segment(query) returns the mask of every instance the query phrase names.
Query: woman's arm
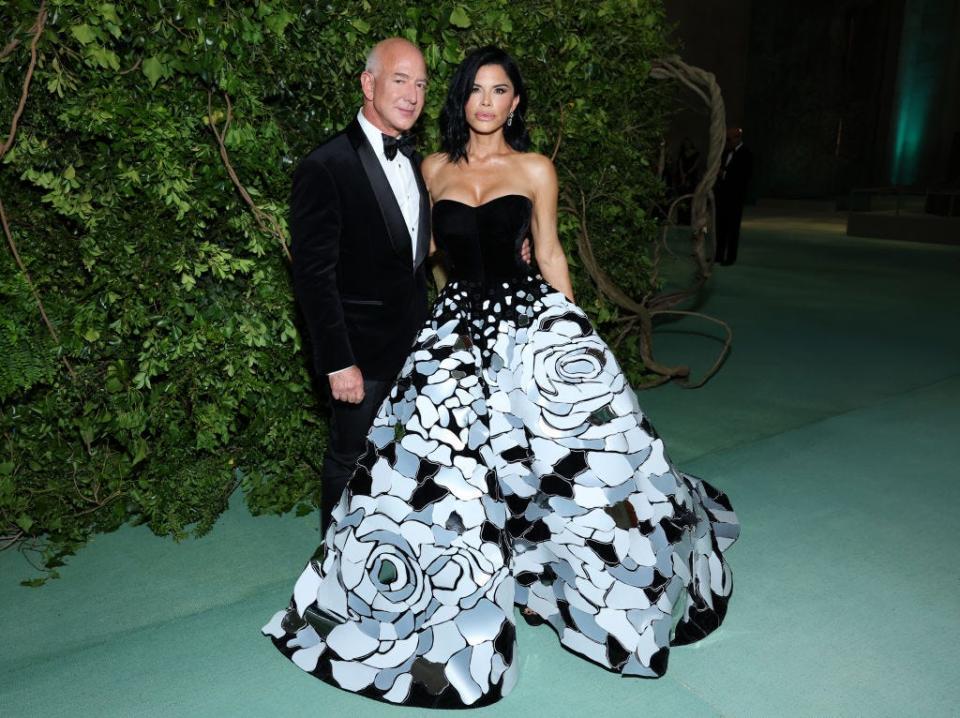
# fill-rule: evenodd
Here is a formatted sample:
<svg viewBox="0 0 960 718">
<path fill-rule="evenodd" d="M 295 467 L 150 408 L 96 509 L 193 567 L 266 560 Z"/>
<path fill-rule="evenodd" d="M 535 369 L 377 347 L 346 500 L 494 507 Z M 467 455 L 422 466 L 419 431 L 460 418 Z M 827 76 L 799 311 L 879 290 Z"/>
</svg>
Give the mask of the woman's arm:
<svg viewBox="0 0 960 718">
<path fill-rule="evenodd" d="M 573 292 L 569 274 L 567 261 L 557 233 L 558 179 L 553 163 L 546 156 L 531 154 L 525 157 L 532 188 L 533 206 L 533 213 L 531 225 L 535 256 L 543 277 L 552 286 L 573 302 Z"/>
<path fill-rule="evenodd" d="M 434 188 L 437 170 L 445 160 L 445 155 L 441 153 L 434 153 L 425 158 L 421 164 L 421 172 L 428 191 L 431 209 L 433 204 Z M 437 290 L 442 290 L 447 282 L 447 277 L 443 267 L 439 261 L 433 261 L 431 271 Z M 434 258 L 438 250 L 431 230 L 428 257 Z"/>
<path fill-rule="evenodd" d="M 421 163 L 420 168 L 428 192 L 431 209 L 433 204 L 434 188 L 437 172 L 440 167 L 445 161 L 446 155 L 438 152 L 425 157 Z M 429 253 L 429 257 L 438 251 L 431 231 Z"/>
</svg>

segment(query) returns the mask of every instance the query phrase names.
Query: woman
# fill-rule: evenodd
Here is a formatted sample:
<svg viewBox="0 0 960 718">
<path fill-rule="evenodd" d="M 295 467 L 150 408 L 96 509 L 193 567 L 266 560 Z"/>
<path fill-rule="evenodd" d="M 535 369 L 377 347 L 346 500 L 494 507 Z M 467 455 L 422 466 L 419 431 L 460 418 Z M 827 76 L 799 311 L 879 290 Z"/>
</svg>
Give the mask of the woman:
<svg viewBox="0 0 960 718">
<path fill-rule="evenodd" d="M 572 288 L 556 229 L 557 177 L 549 159 L 529 152 L 523 117 L 527 97 L 516 63 L 502 51 L 488 46 L 469 55 L 454 74 L 442 119 L 443 151 L 426 159 L 423 170 L 433 202 L 433 236 L 446 257 L 450 277 L 368 436 L 367 450 L 332 517 L 323 562 L 311 561 L 297 582 L 291 604 L 262 629 L 301 668 L 336 686 L 389 702 L 428 707 L 462 707 L 492 704 L 516 683 L 514 603 L 530 624 L 550 624 L 566 648 L 620 674 L 655 677 L 665 672 L 669 645 L 694 641 L 720 625 L 731 589 L 731 577 L 721 553 L 736 537 L 739 525 L 724 494 L 673 468 L 611 353 L 573 301 Z M 531 234 L 540 275 L 520 259 L 520 246 Z"/>
</svg>

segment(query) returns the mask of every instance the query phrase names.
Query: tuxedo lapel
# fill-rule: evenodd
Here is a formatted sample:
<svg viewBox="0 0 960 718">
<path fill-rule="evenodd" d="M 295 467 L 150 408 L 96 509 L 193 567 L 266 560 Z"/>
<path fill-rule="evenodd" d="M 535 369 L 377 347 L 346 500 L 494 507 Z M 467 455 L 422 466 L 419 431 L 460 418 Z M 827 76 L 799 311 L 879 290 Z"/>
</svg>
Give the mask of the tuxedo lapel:
<svg viewBox="0 0 960 718">
<path fill-rule="evenodd" d="M 381 165 L 358 122 L 355 119 L 347 129 L 347 133 L 362 165 L 374 193 L 387 230 L 389 241 L 399 256 L 405 260 L 408 265 L 412 265 L 413 260 L 410 237 L 401 210 Z"/>
<path fill-rule="evenodd" d="M 419 267 L 428 254 L 431 233 L 430 220 L 430 202 L 428 192 L 420 170 L 421 158 L 417 152 L 413 157 L 414 172 L 419 190 L 420 196 L 418 231 L 416 246 L 416 255 L 414 259 L 414 266 Z"/>
</svg>

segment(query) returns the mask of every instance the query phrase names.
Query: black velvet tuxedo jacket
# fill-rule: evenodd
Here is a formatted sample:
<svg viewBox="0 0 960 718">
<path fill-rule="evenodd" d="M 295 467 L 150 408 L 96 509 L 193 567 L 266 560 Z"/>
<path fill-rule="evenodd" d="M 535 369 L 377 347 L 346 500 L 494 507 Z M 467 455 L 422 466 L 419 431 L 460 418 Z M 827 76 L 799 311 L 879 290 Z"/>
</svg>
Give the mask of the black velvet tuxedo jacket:
<svg viewBox="0 0 960 718">
<path fill-rule="evenodd" d="M 427 312 L 425 260 L 429 249 L 430 215 L 428 194 L 419 171 L 419 157 L 412 158 L 420 193 L 420 211 L 415 256 L 409 230 L 382 167 L 356 118 L 346 129 L 321 145 L 301 161 L 293 174 L 290 219 L 293 288 L 304 317 L 313 351 L 314 363 L 319 376 L 356 364 L 367 379 L 393 379 L 399 372 Z"/>
</svg>

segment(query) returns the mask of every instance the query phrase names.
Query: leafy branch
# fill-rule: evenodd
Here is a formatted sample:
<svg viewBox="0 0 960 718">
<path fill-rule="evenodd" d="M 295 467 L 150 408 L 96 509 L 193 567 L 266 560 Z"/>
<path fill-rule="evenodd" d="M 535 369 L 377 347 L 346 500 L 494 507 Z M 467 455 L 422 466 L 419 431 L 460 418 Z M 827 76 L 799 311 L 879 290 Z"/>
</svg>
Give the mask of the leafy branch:
<svg viewBox="0 0 960 718">
<path fill-rule="evenodd" d="M 258 207 L 241 181 L 231 162 L 225 141 L 232 119 L 232 105 L 229 95 L 224 91 L 223 96 L 226 106 L 226 112 L 222 131 L 218 129 L 213 112 L 213 91 L 208 89 L 208 124 L 216 140 L 222 162 L 227 171 L 230 178 L 238 192 L 249 207 L 261 231 L 273 237 L 280 245 L 288 262 L 293 261 L 283 232 L 275 217 L 268 214 Z"/>
<path fill-rule="evenodd" d="M 7 139 L 0 148 L 0 162 L 14 144 L 19 123 L 26 105 L 34 72 L 37 64 L 37 46 L 47 20 L 46 0 L 42 0 L 35 20 L 30 30 L 32 37 L 30 45 L 30 60 L 23 81 L 19 102 L 13 114 Z M 48 315 L 38 290 L 21 256 L 10 228 L 6 210 L 0 199 L 0 222 L 9 247 L 14 259 L 31 291 L 43 321 L 55 343 L 58 347 L 61 343 L 59 335 Z M 76 373 L 66 356 L 61 356 L 62 361 L 72 377 L 76 378 Z M 7 55 L 18 46 L 14 40 L 4 48 L 3 54 Z"/>
</svg>

